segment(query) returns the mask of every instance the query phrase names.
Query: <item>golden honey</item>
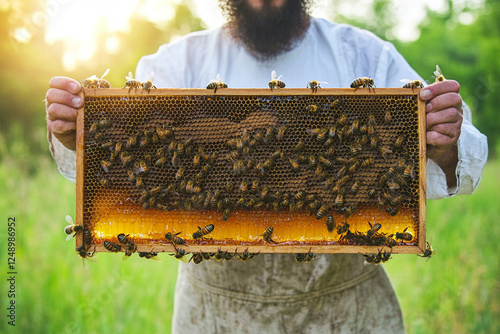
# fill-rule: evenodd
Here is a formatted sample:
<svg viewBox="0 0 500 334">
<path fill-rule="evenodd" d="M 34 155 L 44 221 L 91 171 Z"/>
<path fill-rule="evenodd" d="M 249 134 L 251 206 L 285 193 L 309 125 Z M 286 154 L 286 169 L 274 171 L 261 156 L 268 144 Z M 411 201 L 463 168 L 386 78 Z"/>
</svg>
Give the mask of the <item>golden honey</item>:
<svg viewBox="0 0 500 334">
<path fill-rule="evenodd" d="M 78 135 L 77 219 L 92 233 L 95 251 L 106 251 L 102 246 L 105 240 L 117 242 L 117 235 L 124 232 L 142 250 L 173 251 L 173 246 L 164 238 L 167 232 L 176 233 L 198 251 L 212 251 L 219 248 L 272 252 L 294 252 L 311 248 L 316 252 L 376 252 L 377 246 L 356 245 L 335 230 L 327 232 L 326 218 L 330 213 L 338 226 L 348 223 L 350 233 L 366 233 L 375 222 L 382 225 L 379 233 L 388 236 L 405 231 L 413 235 L 412 241 L 399 240 L 393 252 L 419 253 L 425 242 L 425 176 L 425 148 L 421 117 L 422 103 L 418 99 L 418 89 L 377 89 L 376 93 L 363 89 L 324 89 L 312 95 L 311 90 L 289 89 L 279 91 L 220 89 L 215 93 L 205 90 L 156 90 L 137 92 L 115 89 L 85 89 L 85 108 L 79 112 Z M 204 240 L 193 240 L 192 234 L 210 223 L 216 227 Z M 301 191 L 312 199 L 295 212 L 294 208 L 302 201 L 294 197 Z M 272 243 L 264 243 L 262 235 L 268 227 L 273 227 Z M 271 196 L 263 198 L 260 194 L 267 187 Z M 217 199 L 211 200 L 216 192 L 220 194 Z M 260 201 L 263 207 L 253 208 Z M 312 155 L 316 163 L 309 163 Z M 228 183 L 234 186 L 229 192 Z M 258 185 L 252 189 L 255 179 Z M 252 206 L 244 206 L 252 200 Z"/>
</svg>

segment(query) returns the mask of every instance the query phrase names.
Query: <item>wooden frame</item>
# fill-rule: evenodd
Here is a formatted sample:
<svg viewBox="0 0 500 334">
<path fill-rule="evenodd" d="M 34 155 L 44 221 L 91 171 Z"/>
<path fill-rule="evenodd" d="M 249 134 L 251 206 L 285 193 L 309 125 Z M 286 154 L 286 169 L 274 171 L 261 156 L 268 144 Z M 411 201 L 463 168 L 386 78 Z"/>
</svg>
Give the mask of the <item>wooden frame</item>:
<svg viewBox="0 0 500 334">
<path fill-rule="evenodd" d="M 418 243 L 410 245 L 400 245 L 390 248 L 386 246 L 369 246 L 332 244 L 322 245 L 299 244 L 293 245 L 267 244 L 251 245 L 243 243 L 239 246 L 218 244 L 214 245 L 200 243 L 195 245 L 183 246 L 177 246 L 177 248 L 184 248 L 188 252 L 199 252 L 212 253 L 218 250 L 233 252 L 242 252 L 246 250 L 252 253 L 305 253 L 310 251 L 316 253 L 377 253 L 383 251 L 398 253 L 422 254 L 426 248 L 426 144 L 425 103 L 418 98 L 418 135 L 420 143 L 419 150 L 419 196 Z M 283 96 L 306 95 L 326 96 L 330 95 L 349 96 L 359 96 L 414 95 L 418 96 L 420 89 L 411 90 L 402 88 L 350 89 L 319 89 L 313 94 L 310 89 L 289 88 L 272 90 L 266 89 L 219 89 L 215 95 L 212 90 L 200 89 L 153 89 L 148 92 L 140 89 L 89 89 L 84 89 L 81 95 L 83 99 L 87 97 L 112 96 L 146 96 L 151 97 L 164 95 L 175 96 L 251 96 L 255 95 L 262 96 Z M 84 124 L 85 106 L 77 111 L 77 171 L 76 194 L 76 223 L 85 225 L 84 218 L 84 190 L 85 160 L 84 149 L 85 141 Z M 175 247 L 166 241 L 162 243 L 137 243 L 137 252 L 175 252 Z M 98 252 L 107 251 L 101 242 L 92 246 L 90 250 Z M 76 247 L 83 244 L 82 232 L 78 232 L 76 240 Z M 199 211 L 199 219 L 203 221 L 204 213 Z"/>
</svg>

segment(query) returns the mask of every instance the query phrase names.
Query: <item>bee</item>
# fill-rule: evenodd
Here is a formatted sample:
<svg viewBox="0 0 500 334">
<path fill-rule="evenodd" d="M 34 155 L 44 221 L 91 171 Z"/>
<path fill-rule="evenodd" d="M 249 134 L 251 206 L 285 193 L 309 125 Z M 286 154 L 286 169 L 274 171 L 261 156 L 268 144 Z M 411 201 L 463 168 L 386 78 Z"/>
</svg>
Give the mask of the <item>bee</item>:
<svg viewBox="0 0 500 334">
<path fill-rule="evenodd" d="M 83 226 L 74 224 L 72 217 L 69 215 L 67 215 L 66 218 L 67 223 L 71 225 L 66 226 L 64 230 L 67 235 L 68 233 L 66 240 L 69 240 L 75 236 L 77 232 L 78 232 L 83 230 Z"/>
<path fill-rule="evenodd" d="M 354 119 L 350 127 L 348 129 L 346 133 L 346 137 L 349 137 L 353 135 L 358 131 L 359 127 L 359 119 Z"/>
<path fill-rule="evenodd" d="M 406 232 L 408 228 L 407 226 L 403 231 L 402 233 L 398 232 L 396 232 L 395 238 L 398 239 L 407 241 L 411 241 L 413 238 L 412 234 L 410 232 Z"/>
<path fill-rule="evenodd" d="M 281 74 L 277 79 L 276 76 L 276 72 L 274 69 L 271 74 L 271 81 L 268 82 L 268 85 L 271 90 L 272 90 L 275 88 L 285 88 L 285 84 L 284 82 L 280 80 L 281 76 Z"/>
<path fill-rule="evenodd" d="M 329 207 L 325 205 L 321 205 L 321 206 L 315 214 L 317 219 L 319 219 L 323 218 L 326 213 L 327 213 L 328 208 Z"/>
<path fill-rule="evenodd" d="M 332 161 L 327 159 L 322 156 L 319 156 L 318 159 L 318 161 L 324 165 L 326 169 L 331 169 L 333 168 L 333 164 Z"/>
<path fill-rule="evenodd" d="M 126 82 L 124 87 L 122 88 L 129 88 L 129 93 L 132 88 L 137 89 L 137 88 L 141 88 L 142 86 L 141 82 L 133 78 L 133 75 L 131 71 L 130 70 L 127 77 L 126 75 Z"/>
<path fill-rule="evenodd" d="M 385 243 L 385 245 L 391 248 L 397 244 L 396 240 L 393 239 L 394 234 L 391 234 L 387 236 Z"/>
<path fill-rule="evenodd" d="M 405 168 L 403 173 L 403 177 L 407 179 L 412 178 L 410 179 L 415 179 L 414 165 L 411 163 L 409 163 Z"/>
<path fill-rule="evenodd" d="M 368 158 L 362 162 L 361 165 L 362 168 L 369 167 L 373 164 L 375 163 L 374 158 Z"/>
<path fill-rule="evenodd" d="M 110 161 L 102 160 L 101 161 L 101 166 L 103 170 L 107 173 L 108 173 L 110 168 L 112 164 Z"/>
<path fill-rule="evenodd" d="M 346 222 L 342 225 L 337 225 L 337 234 L 342 235 L 347 232 L 349 231 L 349 229 L 350 225 Z M 340 241 L 344 238 L 340 237 L 342 238 L 339 238 L 339 242 Z"/>
<path fill-rule="evenodd" d="M 313 114 L 314 114 L 318 111 L 318 107 L 316 105 L 312 104 L 305 107 L 306 112 Z"/>
<path fill-rule="evenodd" d="M 327 217 L 326 223 L 327 229 L 329 232 L 333 232 L 334 228 L 335 230 L 336 223 L 335 223 L 333 215 L 329 214 Z"/>
<path fill-rule="evenodd" d="M 295 159 L 291 158 L 289 158 L 289 160 L 292 170 L 297 173 L 300 172 L 300 167 L 298 163 Z"/>
<path fill-rule="evenodd" d="M 430 243 L 428 242 L 426 242 L 426 249 L 422 255 L 418 254 L 417 255 L 421 257 L 427 257 L 426 263 L 429 260 L 434 253 L 433 249 L 432 248 Z"/>
<path fill-rule="evenodd" d="M 193 239 L 197 240 L 198 239 L 206 239 L 205 236 L 212 232 L 214 229 L 214 225 L 212 224 L 206 225 L 203 229 L 198 226 L 198 231 L 197 231 L 192 235 Z"/>
<path fill-rule="evenodd" d="M 179 167 L 181 163 L 181 160 L 177 152 L 175 152 L 173 153 L 172 162 L 172 166 L 177 167 Z"/>
<path fill-rule="evenodd" d="M 377 189 L 376 188 L 373 188 L 369 189 L 367 195 L 369 196 L 367 197 L 373 198 L 375 197 L 377 193 Z"/>
<path fill-rule="evenodd" d="M 106 249 L 111 252 L 117 252 L 121 251 L 121 247 L 120 245 L 113 242 L 111 242 L 105 239 L 104 244 L 105 249 Z"/>
<path fill-rule="evenodd" d="M 84 88 L 98 88 L 98 82 L 99 80 L 96 75 L 92 75 L 92 76 L 85 79 L 81 81 L 81 86 Z"/>
<path fill-rule="evenodd" d="M 231 208 L 227 208 L 223 211 L 223 215 L 222 219 L 225 221 L 227 221 L 231 214 L 233 210 Z"/>
<path fill-rule="evenodd" d="M 161 262 L 161 260 L 157 258 L 158 254 L 159 253 L 154 252 L 150 251 L 152 252 L 139 252 L 139 257 L 147 259 L 151 259 L 156 261 Z"/>
<path fill-rule="evenodd" d="M 342 207 L 344 204 L 344 192 L 342 191 L 340 191 L 337 195 L 335 199 L 335 205 L 338 207 Z"/>
<path fill-rule="evenodd" d="M 251 189 L 252 193 L 257 193 L 259 189 L 260 185 L 260 180 L 258 179 L 254 179 L 252 183 Z"/>
<path fill-rule="evenodd" d="M 446 80 L 442 73 L 440 68 L 439 65 L 436 65 L 436 71 L 433 72 L 434 74 L 433 78 L 435 78 L 435 83 L 440 82 Z"/>
<path fill-rule="evenodd" d="M 175 257 L 174 258 L 178 259 L 176 260 L 181 260 L 181 261 L 185 262 L 189 261 L 183 257 L 188 254 L 184 249 L 176 249 L 176 252 L 172 254 L 168 254 Z"/>
<path fill-rule="evenodd" d="M 342 101 L 341 99 L 337 99 L 333 101 L 330 106 L 330 109 L 339 109 L 342 105 Z"/>
<path fill-rule="evenodd" d="M 385 160 L 389 159 L 388 158 L 388 154 L 392 153 L 393 152 L 389 147 L 385 146 L 380 146 L 378 149 L 378 151 Z"/>
<path fill-rule="evenodd" d="M 397 137 L 395 142 L 394 143 L 394 148 L 397 149 L 401 149 L 403 144 L 405 140 L 405 137 L 402 135 L 401 135 Z"/>
<path fill-rule="evenodd" d="M 228 85 L 221 80 L 220 74 L 217 74 L 215 80 L 211 80 L 207 86 L 206 85 L 206 89 L 214 89 L 214 94 L 216 93 L 217 89 L 222 88 L 228 88 Z"/>
<path fill-rule="evenodd" d="M 136 136 L 132 136 L 128 138 L 125 144 L 126 149 L 130 149 L 130 148 L 135 146 L 137 143 L 137 138 Z"/>
<path fill-rule="evenodd" d="M 365 77 L 360 77 L 353 80 L 350 85 L 351 88 L 355 88 L 354 92 L 355 91 L 360 87 L 365 88 L 369 88 L 369 90 L 374 87 L 375 87 L 374 82 L 375 81 L 371 78 Z"/>
<path fill-rule="evenodd" d="M 392 117 L 391 112 L 390 110 L 386 110 L 384 114 L 384 121 L 386 124 L 390 124 L 392 121 Z"/>
<path fill-rule="evenodd" d="M 270 126 L 266 128 L 266 130 L 264 138 L 264 143 L 268 143 L 272 141 L 274 136 L 274 127 L 272 126 Z"/>
<path fill-rule="evenodd" d="M 149 93 L 150 89 L 157 89 L 157 87 L 152 83 L 153 79 L 151 75 L 150 78 L 141 84 L 142 85 L 142 89 L 145 90 Z"/>
<path fill-rule="evenodd" d="M 370 138 L 370 146 L 373 150 L 374 149 L 378 147 L 378 143 L 379 139 L 378 136 L 375 135 Z"/>
<path fill-rule="evenodd" d="M 95 253 L 95 248 L 93 252 L 88 251 L 88 247 L 87 250 L 83 245 L 79 245 L 76 250 L 78 254 L 82 259 L 84 267 L 87 268 L 89 267 L 88 262 L 85 262 L 84 259 L 86 259 L 91 262 L 96 262 L 96 261 L 93 257 Z"/>
<path fill-rule="evenodd" d="M 201 263 L 204 259 L 201 253 L 192 253 L 192 255 L 188 262 L 194 261 L 192 262 L 196 264 L 197 264 Z"/>
<path fill-rule="evenodd" d="M 358 193 L 360 187 L 360 183 L 362 183 L 358 180 L 356 180 L 353 184 L 350 189 L 350 192 L 355 195 L 356 194 Z"/>
<path fill-rule="evenodd" d="M 397 215 L 398 211 L 398 208 L 396 207 L 390 207 L 385 210 L 385 211 L 389 213 L 392 217 L 393 216 Z"/>
<path fill-rule="evenodd" d="M 305 142 L 302 140 L 301 139 L 293 149 L 293 152 L 296 153 L 300 153 L 305 147 Z"/>
<path fill-rule="evenodd" d="M 239 187 L 239 189 L 242 194 L 246 194 L 248 191 L 248 182 L 244 181 L 242 181 Z"/>
<path fill-rule="evenodd" d="M 264 233 L 260 235 L 261 237 L 262 235 L 264 242 L 271 243 L 276 243 L 272 238 L 273 230 L 274 230 L 272 226 L 270 227 L 268 227 Z"/>
<path fill-rule="evenodd" d="M 354 173 L 358 169 L 361 164 L 362 163 L 358 160 L 357 160 L 350 166 L 349 166 L 348 170 L 350 173 Z"/>
<path fill-rule="evenodd" d="M 278 133 L 276 137 L 277 140 L 280 141 L 282 140 L 288 127 L 287 126 L 283 126 L 278 129 Z"/>
<path fill-rule="evenodd" d="M 408 79 L 404 79 L 400 81 L 404 83 L 402 87 L 403 88 L 411 88 L 413 92 L 415 88 L 422 88 L 424 87 L 423 83 L 419 80 L 416 80 L 412 81 Z"/>
<path fill-rule="evenodd" d="M 155 162 L 155 166 L 160 167 L 164 167 L 167 161 L 167 159 L 164 155 L 163 157 L 161 157 L 157 160 Z"/>
<path fill-rule="evenodd" d="M 187 246 L 187 243 L 180 237 L 177 236 L 182 232 L 179 232 L 175 234 L 168 231 L 165 235 L 166 240 L 170 242 L 175 248 L 175 245 L 183 245 Z"/>
<path fill-rule="evenodd" d="M 180 167 L 176 174 L 175 179 L 178 181 L 184 178 L 184 174 L 185 172 L 184 168 Z"/>
<path fill-rule="evenodd" d="M 248 248 L 242 253 L 238 253 L 238 255 L 241 261 L 246 261 L 252 258 L 260 253 L 249 253 Z"/>
<path fill-rule="evenodd" d="M 370 229 L 366 232 L 366 236 L 369 238 L 373 237 L 382 227 L 383 226 L 379 223 L 377 223 L 372 226 L 373 225 L 369 222 L 367 223 L 370 225 Z"/>
<path fill-rule="evenodd" d="M 124 260 L 131 256 L 137 249 L 136 245 L 128 238 L 129 234 L 125 235 L 124 233 L 120 233 L 117 237 L 119 242 L 125 247 L 125 253 L 123 259 Z"/>
<path fill-rule="evenodd" d="M 300 263 L 303 262 L 309 263 L 310 262 L 316 258 L 316 254 L 311 252 L 312 247 L 307 253 L 297 253 L 295 257 L 296 261 Z"/>
<path fill-rule="evenodd" d="M 327 84 L 327 82 L 318 81 L 314 80 L 312 80 L 307 84 L 306 88 L 311 88 L 313 93 L 317 92 L 317 89 L 322 87 L 320 85 L 322 82 L 323 84 Z"/>
</svg>

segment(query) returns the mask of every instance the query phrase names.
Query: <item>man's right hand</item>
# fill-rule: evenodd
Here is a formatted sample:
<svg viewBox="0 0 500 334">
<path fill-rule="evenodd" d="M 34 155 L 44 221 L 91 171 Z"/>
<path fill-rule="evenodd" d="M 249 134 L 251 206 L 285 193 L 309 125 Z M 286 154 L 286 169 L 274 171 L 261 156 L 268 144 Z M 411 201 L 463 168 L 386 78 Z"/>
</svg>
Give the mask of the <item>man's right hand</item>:
<svg viewBox="0 0 500 334">
<path fill-rule="evenodd" d="M 49 83 L 50 88 L 46 94 L 46 118 L 48 131 L 54 136 L 66 147 L 72 150 L 76 150 L 76 110 L 84 105 L 82 98 L 78 95 L 81 90 L 81 86 L 79 82 L 73 79 L 66 77 L 57 76 L 52 78 Z"/>
</svg>

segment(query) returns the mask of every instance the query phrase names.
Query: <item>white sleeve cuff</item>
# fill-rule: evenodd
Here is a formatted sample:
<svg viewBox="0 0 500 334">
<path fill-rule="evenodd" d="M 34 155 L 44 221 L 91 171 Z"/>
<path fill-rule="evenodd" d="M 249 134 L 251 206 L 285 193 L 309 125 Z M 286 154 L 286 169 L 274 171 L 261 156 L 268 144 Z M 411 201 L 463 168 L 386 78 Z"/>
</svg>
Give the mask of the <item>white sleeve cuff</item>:
<svg viewBox="0 0 500 334">
<path fill-rule="evenodd" d="M 49 146 L 51 153 L 57 164 L 59 172 L 66 178 L 71 181 L 75 183 L 76 181 L 76 151 L 71 150 L 67 148 L 55 137 L 48 131 L 48 138 Z"/>
</svg>

